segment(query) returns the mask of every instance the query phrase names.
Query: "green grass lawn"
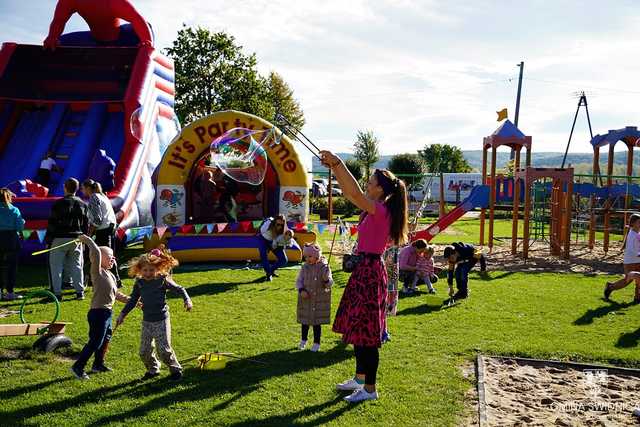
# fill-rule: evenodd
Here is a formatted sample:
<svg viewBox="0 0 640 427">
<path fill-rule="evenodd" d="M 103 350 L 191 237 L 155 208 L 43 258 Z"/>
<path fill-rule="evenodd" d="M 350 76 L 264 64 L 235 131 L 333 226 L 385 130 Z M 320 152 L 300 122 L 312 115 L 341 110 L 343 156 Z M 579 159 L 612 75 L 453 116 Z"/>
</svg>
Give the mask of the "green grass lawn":
<svg viewBox="0 0 640 427">
<path fill-rule="evenodd" d="M 433 239 L 430 243 L 439 244 L 447 244 L 459 241 L 463 241 L 474 244 L 479 244 L 479 236 L 480 222 L 478 217 L 464 217 L 459 219 Z M 497 216 L 494 220 L 494 237 L 496 245 L 503 243 L 507 244 L 511 241 L 512 229 L 512 219 L 506 217 L 506 212 L 498 212 Z M 420 226 L 426 226 L 434 223 L 438 220 L 437 216 L 428 216 L 419 220 Z M 619 242 L 623 240 L 623 235 L 612 231 L 610 237 L 610 242 Z M 518 223 L 518 234 L 519 238 L 523 238 L 523 226 L 524 222 L 521 217 Z M 588 235 L 588 230 L 579 235 L 579 241 L 587 243 Z M 603 231 L 596 231 L 595 238 L 601 243 L 604 237 Z M 354 224 L 358 222 L 358 217 L 354 217 L 343 218 L 343 220 Z M 488 217 L 485 223 L 485 244 L 488 238 Z M 546 225 L 544 233 L 548 236 L 550 226 Z M 312 215 L 311 221 L 319 221 L 319 217 Z M 576 234 L 572 231 L 572 243 L 575 242 Z M 533 229 L 531 229 L 531 237 L 533 240 Z"/>
<path fill-rule="evenodd" d="M 475 384 L 463 376 L 460 366 L 471 363 L 478 352 L 505 355 L 601 362 L 640 367 L 640 306 L 633 306 L 631 288 L 614 295 L 615 304 L 601 300 L 602 286 L 607 276 L 588 277 L 576 274 L 535 274 L 492 272 L 487 276 L 471 275 L 471 298 L 449 309 L 440 309 L 447 286 L 440 281 L 437 295 L 422 294 L 400 300 L 398 316 L 388 321 L 393 340 L 382 348 L 379 375 L 380 400 L 357 405 L 346 404 L 334 390 L 334 385 L 354 374 L 354 357 L 327 325 L 323 329 L 323 341 L 320 353 L 296 350 L 300 331 L 295 319 L 295 269 L 286 270 L 272 283 L 253 283 L 263 273 L 240 266 L 212 271 L 207 265 L 186 265 L 175 272 L 176 281 L 187 288 L 194 301 L 194 312 L 186 313 L 179 298 L 170 299 L 174 346 L 179 360 L 208 351 L 229 351 L 267 363 L 263 366 L 245 361 L 232 361 L 221 371 L 197 371 L 193 363 L 187 365 L 182 383 L 169 383 L 165 369 L 160 379 L 144 383 L 137 381 L 145 371 L 137 355 L 141 314 L 136 309 L 115 334 L 107 361 L 116 371 L 94 376 L 84 383 L 70 378 L 70 358 L 29 352 L 33 338 L 0 338 L 0 417 L 2 425 L 159 425 L 229 425 L 233 426 L 322 425 L 459 425 L 465 392 Z M 62 301 L 62 319 L 73 323 L 67 333 L 75 342 L 69 356 L 75 355 L 86 341 L 88 301 L 68 300 Z M 43 287 L 45 280 L 44 268 L 21 268 L 19 291 Z M 333 294 L 334 313 L 348 277 L 334 265 L 336 284 Z M 0 319 L 4 323 L 19 322 L 16 316 Z M 15 308 L 15 304 L 0 302 L 0 308 Z M 124 290 L 129 291 L 133 282 L 126 280 Z M 117 303 L 116 315 L 123 306 Z"/>
</svg>

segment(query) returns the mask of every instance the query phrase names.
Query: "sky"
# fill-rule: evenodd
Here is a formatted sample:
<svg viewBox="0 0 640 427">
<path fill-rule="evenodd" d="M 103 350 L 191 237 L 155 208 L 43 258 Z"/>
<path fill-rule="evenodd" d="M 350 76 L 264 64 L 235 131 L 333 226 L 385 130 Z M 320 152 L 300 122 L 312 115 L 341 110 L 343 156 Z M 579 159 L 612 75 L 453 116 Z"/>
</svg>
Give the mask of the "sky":
<svg viewBox="0 0 640 427">
<path fill-rule="evenodd" d="M 158 48 L 168 47 L 183 24 L 231 33 L 247 53 L 256 53 L 260 72 L 278 71 L 292 88 L 306 115 L 305 133 L 320 147 L 340 152 L 351 151 L 357 130 L 372 130 L 379 139 L 381 154 L 411 153 L 431 143 L 452 144 L 464 150 L 481 150 L 482 138 L 495 130 L 498 109 L 508 108 L 510 120 L 514 120 L 519 61 L 525 61 L 519 128 L 533 139 L 533 151 L 564 151 L 578 103 L 577 91 L 585 90 L 594 134 L 639 124 L 640 70 L 640 40 L 636 35 L 640 19 L 635 1 L 491 1 L 327 0 L 319 1 L 295 0 L 206 0 L 132 0 L 155 30 Z M 0 0 L 0 41 L 38 44 L 45 38 L 56 2 L 52 0 Z M 584 108 L 579 114 L 570 152 L 591 152 Z M 68 32 L 88 28 L 77 15 L 67 25 Z"/>
</svg>

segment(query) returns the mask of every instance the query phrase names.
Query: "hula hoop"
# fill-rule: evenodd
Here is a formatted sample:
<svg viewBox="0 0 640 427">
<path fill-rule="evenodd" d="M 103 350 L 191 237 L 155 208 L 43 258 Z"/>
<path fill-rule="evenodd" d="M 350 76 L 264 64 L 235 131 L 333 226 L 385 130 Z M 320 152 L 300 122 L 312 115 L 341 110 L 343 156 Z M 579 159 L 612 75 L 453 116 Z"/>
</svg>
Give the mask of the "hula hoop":
<svg viewBox="0 0 640 427">
<path fill-rule="evenodd" d="M 38 297 L 47 297 L 52 298 L 55 304 L 55 314 L 53 319 L 48 323 L 52 324 L 55 323 L 58 318 L 60 310 L 60 305 L 58 300 L 54 294 L 47 290 L 38 290 L 26 294 L 20 307 L 20 319 L 22 323 L 28 323 L 24 317 L 24 309 L 27 302 L 33 298 Z"/>
</svg>

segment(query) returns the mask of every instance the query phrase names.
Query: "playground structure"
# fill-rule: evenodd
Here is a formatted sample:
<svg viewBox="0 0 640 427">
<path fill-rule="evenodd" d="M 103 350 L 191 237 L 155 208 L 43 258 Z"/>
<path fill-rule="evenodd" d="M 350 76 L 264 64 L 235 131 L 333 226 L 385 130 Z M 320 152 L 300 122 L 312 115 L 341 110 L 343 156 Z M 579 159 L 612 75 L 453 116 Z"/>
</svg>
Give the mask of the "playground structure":
<svg viewBox="0 0 640 427">
<path fill-rule="evenodd" d="M 550 251 L 552 255 L 561 256 L 568 260 L 570 253 L 571 221 L 573 185 L 573 168 L 561 168 L 557 169 L 528 167 L 524 169 L 517 169 L 515 176 L 513 211 L 511 253 L 517 255 L 517 247 L 518 225 L 520 205 L 520 183 L 524 181 L 524 225 L 523 248 L 523 258 L 527 259 L 530 245 L 530 224 L 532 208 L 532 187 L 540 180 L 546 181 L 550 179 L 551 189 L 550 230 Z"/>
<path fill-rule="evenodd" d="M 489 187 L 485 185 L 476 185 L 472 190 L 470 195 L 463 201 L 448 213 L 438 219 L 436 222 L 425 229 L 412 233 L 411 240 L 424 239 L 429 242 L 438 234 L 448 227 L 454 222 L 460 218 L 467 212 L 476 208 L 484 208 L 488 206 L 490 193 Z"/>
<path fill-rule="evenodd" d="M 505 120 L 494 133 L 483 139 L 482 185 L 475 186 L 468 197 L 447 214 L 425 229 L 412 233 L 412 240 L 423 238 L 429 241 L 469 210 L 480 207 L 480 244 L 492 250 L 494 245 L 494 229 L 495 213 L 497 209 L 509 211 L 512 223 L 510 240 L 511 254 L 517 255 L 520 244 L 524 260 L 528 258 L 530 249 L 535 242 L 544 241 L 549 244 L 550 254 L 567 259 L 570 257 L 572 241 L 578 245 L 581 235 L 590 249 L 594 249 L 596 232 L 603 232 L 603 249 L 606 253 L 610 248 L 611 231 L 618 230 L 623 234 L 634 205 L 634 199 L 640 199 L 640 184 L 634 183 L 633 170 L 633 150 L 638 144 L 640 133 L 636 127 L 628 127 L 592 137 L 591 144 L 594 151 L 593 167 L 594 175 L 576 175 L 572 167 L 560 168 L 536 168 L 531 166 L 531 139 L 514 126 L 509 120 Z M 496 172 L 496 151 L 503 145 L 513 150 L 513 177 Z M 628 152 L 625 176 L 613 176 L 614 145 L 621 141 L 626 144 Z M 606 176 L 600 176 L 599 157 L 599 148 L 609 145 Z M 521 217 L 523 221 L 522 239 L 518 236 Z M 525 162 L 521 168 L 522 148 L 526 150 Z M 491 162 L 489 167 L 489 150 L 491 150 Z M 613 218 L 619 218 L 615 225 Z"/>
<path fill-rule="evenodd" d="M 295 240 L 286 251 L 289 260 L 298 261 L 302 258 L 300 247 L 305 243 L 315 241 L 315 234 L 295 226 L 307 223 L 309 208 L 309 194 L 310 180 L 290 139 L 284 134 L 279 144 L 267 143 L 263 145 L 267 155 L 268 165 L 264 181 L 259 185 L 234 182 L 225 178 L 217 166 L 208 164 L 211 141 L 233 128 L 262 129 L 273 129 L 272 124 L 256 116 L 236 111 L 222 111 L 200 119 L 185 127 L 179 135 L 168 148 L 159 165 L 154 178 L 156 197 L 153 203 L 153 212 L 156 225 L 179 229 L 172 237 L 170 232 L 162 236 L 155 234 L 147 243 L 147 248 L 156 247 L 162 240 L 180 262 L 260 260 L 258 230 L 264 218 L 284 214 L 295 233 Z M 230 221 L 215 207 L 225 192 L 231 192 L 238 206 L 238 221 Z M 216 181 L 210 192 L 203 196 L 202 191 L 196 191 L 196 185 L 205 172 L 210 172 Z M 216 234 L 201 234 L 204 225 L 215 226 Z"/>
<path fill-rule="evenodd" d="M 512 211 L 511 253 L 516 256 L 518 249 L 518 225 L 521 214 L 523 218 L 522 257 L 528 259 L 530 246 L 536 241 L 548 241 L 551 254 L 568 259 L 570 255 L 571 235 L 575 231 L 576 240 L 588 227 L 588 248 L 594 249 L 596 232 L 603 231 L 603 251 L 608 252 L 610 244 L 610 234 L 613 228 L 612 217 L 621 217 L 620 232 L 624 231 L 634 198 L 640 197 L 640 186 L 633 183 L 633 150 L 640 136 L 636 127 L 628 127 L 592 137 L 591 144 L 594 150 L 593 175 L 574 175 L 574 168 L 535 168 L 530 166 L 530 154 L 531 140 L 507 120 L 491 135 L 483 140 L 483 181 L 491 187 L 489 202 L 489 229 L 487 245 L 492 251 L 494 238 L 493 231 L 494 212 L 499 202 L 503 207 Z M 495 169 L 496 149 L 503 144 L 514 150 L 514 177 L 497 175 Z M 628 149 L 626 176 L 619 177 L 613 176 L 614 156 L 614 145 L 620 141 L 624 142 Z M 599 149 L 605 145 L 610 147 L 604 184 L 599 165 Z M 484 208 L 481 212 L 480 239 L 481 246 L 485 244 L 484 234 L 486 214 Z M 527 148 L 525 168 L 520 167 L 520 152 L 523 146 Z M 490 173 L 487 177 L 487 151 L 492 148 L 492 164 Z M 621 178 L 625 184 L 617 183 L 616 178 Z M 581 182 L 583 178 L 591 182 Z"/>
<path fill-rule="evenodd" d="M 140 45 L 134 33 L 129 40 L 118 40 L 117 47 L 93 39 L 91 31 L 62 35 L 55 50 L 45 50 L 40 46 L 4 43 L 0 52 L 0 186 L 8 186 L 17 196 L 14 200 L 26 221 L 25 229 L 45 230 L 51 207 L 63 194 L 63 182 L 72 176 L 80 181 L 90 178 L 101 183 L 115 210 L 120 230 L 152 224 L 151 206 L 155 194 L 151 177 L 166 148 L 177 132 L 174 104 L 174 72 L 172 62 L 148 43 Z M 62 173 L 53 173 L 48 187 L 35 183 L 40 162 L 51 151 Z M 29 239 L 23 243 L 23 255 L 45 247 L 39 239 Z"/>
<path fill-rule="evenodd" d="M 493 248 L 494 232 L 495 207 L 496 201 L 496 169 L 497 149 L 501 146 L 506 146 L 511 148 L 515 152 L 514 165 L 515 170 L 520 169 L 521 149 L 526 147 L 526 155 L 525 166 L 529 167 L 531 163 L 531 136 L 526 136 L 507 119 L 501 125 L 492 135 L 484 138 L 483 143 L 482 168 L 482 179 L 483 185 L 490 185 L 490 193 L 488 206 L 489 212 L 488 237 L 488 245 L 490 252 Z M 512 235 L 514 242 L 517 238 L 517 227 L 519 188 L 517 185 L 514 200 L 514 213 L 513 211 L 514 225 Z M 484 245 L 484 237 L 486 213 L 486 209 L 482 208 L 480 215 L 480 246 Z M 489 147 L 491 150 L 491 164 L 490 175 L 487 177 L 487 157 Z"/>
<path fill-rule="evenodd" d="M 607 134 L 597 135 L 590 141 L 594 151 L 593 170 L 595 175 L 600 175 L 600 151 L 602 147 L 608 146 L 608 152 L 606 176 L 606 194 L 594 192 L 591 196 L 591 209 L 589 225 L 589 248 L 593 249 L 595 243 L 596 221 L 598 212 L 602 213 L 604 226 L 603 247 L 606 253 L 609 247 L 611 216 L 622 213 L 624 224 L 628 225 L 628 216 L 634 191 L 628 191 L 632 185 L 634 150 L 640 138 L 640 131 L 635 127 L 627 127 L 618 130 L 610 130 Z M 624 196 L 624 205 L 622 211 L 615 208 L 615 198 L 620 196 L 620 192 L 614 188 L 613 183 L 614 147 L 619 142 L 624 142 L 627 148 L 626 182 L 627 186 Z M 596 186 L 596 176 L 592 183 Z"/>
</svg>

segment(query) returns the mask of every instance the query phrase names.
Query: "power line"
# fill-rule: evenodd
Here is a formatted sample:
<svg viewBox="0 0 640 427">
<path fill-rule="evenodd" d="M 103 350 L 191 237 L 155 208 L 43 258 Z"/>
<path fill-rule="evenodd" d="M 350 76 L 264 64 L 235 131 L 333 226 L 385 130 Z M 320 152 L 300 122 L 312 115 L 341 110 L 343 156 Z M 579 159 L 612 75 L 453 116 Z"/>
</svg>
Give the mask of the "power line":
<svg viewBox="0 0 640 427">
<path fill-rule="evenodd" d="M 636 91 L 616 88 L 603 87 L 593 86 L 587 86 L 570 83 L 565 82 L 542 79 L 527 77 L 526 80 L 556 85 L 573 88 L 574 89 L 578 86 L 587 89 L 613 92 L 631 94 L 640 94 L 640 91 Z"/>
<path fill-rule="evenodd" d="M 518 79 L 516 78 L 508 78 L 506 79 L 500 79 L 481 82 L 461 88 L 458 86 L 436 86 L 424 89 L 409 91 L 395 91 L 372 93 L 361 93 L 356 95 L 346 96 L 342 95 L 338 96 L 322 97 L 314 98 L 314 101 L 324 101 L 336 99 L 344 100 L 345 99 L 354 99 L 370 97 L 381 97 L 395 95 L 403 95 L 426 94 L 433 91 L 449 91 L 449 93 L 454 94 L 466 93 L 468 90 L 491 84 L 508 82 L 510 83 Z"/>
</svg>

